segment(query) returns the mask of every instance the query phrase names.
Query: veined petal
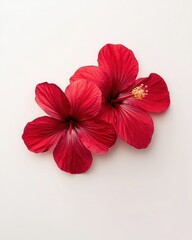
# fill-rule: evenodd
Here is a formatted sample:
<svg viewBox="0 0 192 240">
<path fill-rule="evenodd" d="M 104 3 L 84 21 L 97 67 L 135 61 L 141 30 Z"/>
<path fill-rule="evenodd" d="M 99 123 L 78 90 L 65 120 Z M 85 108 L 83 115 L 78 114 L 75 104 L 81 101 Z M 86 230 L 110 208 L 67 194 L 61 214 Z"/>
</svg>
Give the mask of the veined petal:
<svg viewBox="0 0 192 240">
<path fill-rule="evenodd" d="M 95 117 L 98 113 L 100 109 L 101 105 L 101 100 L 102 100 L 101 96 L 101 92 L 99 89 L 93 82 L 85 80 L 80 80 L 72 82 L 71 83 L 68 87 L 67 87 L 65 92 L 70 102 L 71 106 L 71 116 L 75 119 L 82 120 L 89 119 Z"/>
<path fill-rule="evenodd" d="M 113 124 L 115 128 L 118 135 L 126 142 L 130 145 L 133 146 L 138 149 L 145 148 L 148 146 L 151 140 L 154 129 L 153 121 L 152 120 L 151 116 L 147 113 L 137 108 L 125 104 L 121 104 L 117 109 L 116 107 L 116 114 L 117 116 Z"/>
<path fill-rule="evenodd" d="M 61 122 L 53 118 L 46 116 L 42 117 L 40 117 L 30 122 L 25 126 L 24 131 L 22 137 L 28 149 L 33 152 L 37 153 L 44 152 L 48 150 L 54 145 L 56 144 L 62 135 L 65 131 L 65 125 Z"/>
<path fill-rule="evenodd" d="M 96 119 L 97 120 L 89 120 L 79 123 L 77 132 L 79 137 L 81 141 L 85 146 L 88 149 L 93 152 L 97 154 L 102 154 L 108 151 L 111 146 L 115 143 L 117 136 L 115 130 L 112 125 L 104 121 Z"/>
<path fill-rule="evenodd" d="M 124 91 L 125 90 L 134 83 L 138 73 L 138 63 L 132 51 L 120 44 L 116 45 L 112 44 L 107 44 L 101 49 L 99 53 L 98 58 L 99 67 L 101 67 L 110 77 L 111 82 L 112 80 L 114 90 L 118 92 Z"/>
<path fill-rule="evenodd" d="M 36 101 L 41 108 L 50 116 L 56 119 L 62 120 L 68 116 L 70 111 L 70 106 L 69 102 L 64 93 L 58 86 L 54 84 L 50 84 L 46 82 L 44 83 L 38 84 L 35 91 L 36 93 Z"/>
<path fill-rule="evenodd" d="M 116 119 L 118 116 L 116 109 L 117 108 L 115 108 L 110 104 L 106 102 L 105 101 L 102 105 L 101 109 L 98 116 L 99 117 L 105 121 L 106 122 L 108 122 L 112 124 L 113 126 L 114 124 L 117 120 Z"/>
<path fill-rule="evenodd" d="M 99 68 L 100 67 L 94 66 L 83 66 L 85 67 L 80 67 L 74 74 L 70 79 L 70 81 L 83 80 L 93 81 L 100 89 L 100 85 L 104 84 L 103 83 L 103 79 L 107 78 L 106 77 L 106 73 Z"/>
<path fill-rule="evenodd" d="M 77 134 L 73 129 L 72 132 L 68 131 L 67 130 L 66 135 L 62 136 L 53 153 L 54 158 L 59 168 L 62 170 L 73 174 L 86 172 L 90 167 L 92 163 L 92 156 L 89 150 L 87 150 L 79 139 Z"/>
<path fill-rule="evenodd" d="M 162 77 L 161 77 L 157 74 L 153 73 L 148 76 L 150 77 L 138 79 L 136 82 L 135 88 L 142 85 L 145 91 L 147 91 L 147 95 L 144 98 L 140 99 L 131 98 L 129 102 L 130 105 L 136 106 L 148 112 L 150 112 L 159 113 L 164 111 L 169 107 L 170 103 L 170 98 L 168 89 L 166 84 Z"/>
<path fill-rule="evenodd" d="M 110 97 L 109 96 L 112 90 L 112 83 L 107 73 L 106 73 L 100 68 L 96 66 L 85 66 L 79 68 L 70 79 L 71 82 L 79 80 L 85 80 L 94 82 L 99 88 L 101 91 L 104 98 Z"/>
</svg>

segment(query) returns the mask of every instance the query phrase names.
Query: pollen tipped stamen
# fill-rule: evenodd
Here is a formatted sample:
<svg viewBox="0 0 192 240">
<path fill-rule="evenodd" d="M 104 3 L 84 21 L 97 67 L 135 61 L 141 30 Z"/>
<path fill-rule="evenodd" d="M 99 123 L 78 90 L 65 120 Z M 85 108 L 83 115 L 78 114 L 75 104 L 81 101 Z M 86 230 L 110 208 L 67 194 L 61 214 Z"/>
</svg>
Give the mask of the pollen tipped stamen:
<svg viewBox="0 0 192 240">
<path fill-rule="evenodd" d="M 146 84 L 144 87 L 144 84 L 140 84 L 142 85 L 135 87 L 132 91 L 132 93 L 136 99 L 140 99 L 140 100 L 144 98 L 148 95 L 148 88 L 147 90 L 148 86 Z"/>
</svg>

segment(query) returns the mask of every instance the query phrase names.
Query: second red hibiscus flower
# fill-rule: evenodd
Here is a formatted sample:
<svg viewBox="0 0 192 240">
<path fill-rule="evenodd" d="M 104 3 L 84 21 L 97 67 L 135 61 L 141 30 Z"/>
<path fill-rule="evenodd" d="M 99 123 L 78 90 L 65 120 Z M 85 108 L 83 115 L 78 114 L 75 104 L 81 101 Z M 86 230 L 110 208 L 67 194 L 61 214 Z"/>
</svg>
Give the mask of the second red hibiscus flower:
<svg viewBox="0 0 192 240">
<path fill-rule="evenodd" d="M 166 84 L 162 77 L 154 73 L 150 74 L 149 77 L 136 79 L 138 72 L 138 63 L 132 51 L 122 45 L 106 44 L 100 51 L 98 57 L 98 62 L 99 66 L 90 66 L 82 67 L 76 71 L 76 72 L 71 78 L 71 82 L 75 81 L 78 79 L 92 81 L 96 83 L 102 92 L 103 101 L 100 113 L 102 119 L 108 122 L 112 123 L 118 135 L 127 143 L 137 148 L 145 148 L 149 145 L 154 129 L 154 127 L 152 119 L 148 112 L 159 113 L 164 111 L 169 107 L 170 103 L 169 92 Z"/>
</svg>

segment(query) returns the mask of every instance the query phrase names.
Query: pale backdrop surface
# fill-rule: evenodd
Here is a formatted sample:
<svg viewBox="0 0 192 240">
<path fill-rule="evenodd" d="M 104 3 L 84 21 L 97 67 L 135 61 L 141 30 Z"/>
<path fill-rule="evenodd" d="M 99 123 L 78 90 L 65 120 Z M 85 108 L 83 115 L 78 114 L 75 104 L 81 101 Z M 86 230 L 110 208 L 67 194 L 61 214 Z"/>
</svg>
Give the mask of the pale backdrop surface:
<svg viewBox="0 0 192 240">
<path fill-rule="evenodd" d="M 60 0 L 0 0 L 0 125 L 0 240 L 7 240 L 114 240 L 192 240 L 192 149 L 191 145 L 192 115 L 191 109 L 192 101 L 192 14 L 192 0 L 97 0 L 93 1 L 87 0 L 72 1 Z M 23 128 L 27 122 L 44 114 L 34 101 L 34 90 L 37 83 L 45 81 L 57 83 L 63 90 L 68 85 L 70 77 L 79 66 L 97 63 L 97 54 L 100 48 L 108 43 L 121 43 L 133 50 L 140 64 L 140 71 L 139 76 L 146 76 L 151 72 L 155 72 L 163 76 L 169 87 L 171 94 L 171 107 L 167 112 L 161 115 L 153 115 L 155 126 L 155 131 L 152 142 L 149 148 L 145 150 L 137 150 L 118 140 L 117 144 L 108 154 L 101 156 L 94 156 L 94 164 L 88 173 L 80 175 L 71 175 L 61 171 L 57 167 L 50 153 L 35 155 L 27 150 L 21 139 Z"/>
</svg>

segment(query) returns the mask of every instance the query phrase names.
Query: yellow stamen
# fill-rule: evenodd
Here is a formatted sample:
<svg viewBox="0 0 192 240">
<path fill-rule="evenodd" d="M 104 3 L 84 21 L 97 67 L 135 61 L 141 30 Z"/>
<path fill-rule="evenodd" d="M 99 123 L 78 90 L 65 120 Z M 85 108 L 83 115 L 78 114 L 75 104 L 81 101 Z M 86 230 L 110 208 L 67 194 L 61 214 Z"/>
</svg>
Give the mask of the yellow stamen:
<svg viewBox="0 0 192 240">
<path fill-rule="evenodd" d="M 132 91 L 132 93 L 136 99 L 142 99 L 148 95 L 148 92 L 147 87 L 149 86 L 145 85 L 145 87 L 142 83 L 140 86 L 135 87 Z"/>
</svg>

